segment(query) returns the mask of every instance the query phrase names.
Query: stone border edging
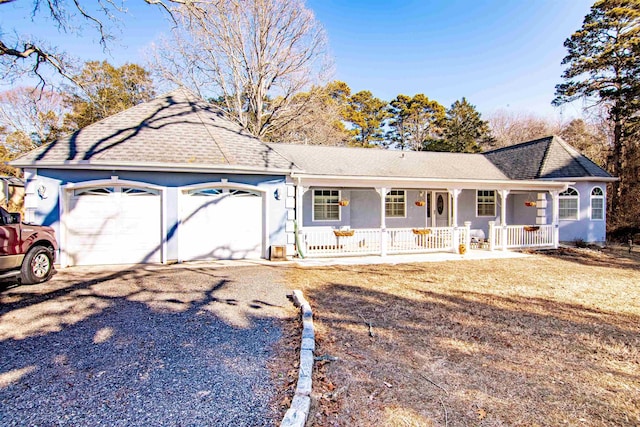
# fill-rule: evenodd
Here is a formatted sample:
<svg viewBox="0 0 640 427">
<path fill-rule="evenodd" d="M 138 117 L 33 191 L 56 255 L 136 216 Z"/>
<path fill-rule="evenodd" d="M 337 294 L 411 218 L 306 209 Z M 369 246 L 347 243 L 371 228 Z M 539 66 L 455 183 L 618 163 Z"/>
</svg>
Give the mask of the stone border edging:
<svg viewBox="0 0 640 427">
<path fill-rule="evenodd" d="M 295 393 L 289 409 L 286 413 L 279 427 L 304 427 L 309 414 L 311 400 L 310 396 L 312 389 L 312 377 L 314 360 L 315 344 L 315 337 L 313 321 L 313 315 L 310 304 L 306 301 L 301 290 L 293 290 L 293 301 L 296 306 L 300 307 L 303 327 L 301 337 L 300 359 L 299 372 Z"/>
</svg>

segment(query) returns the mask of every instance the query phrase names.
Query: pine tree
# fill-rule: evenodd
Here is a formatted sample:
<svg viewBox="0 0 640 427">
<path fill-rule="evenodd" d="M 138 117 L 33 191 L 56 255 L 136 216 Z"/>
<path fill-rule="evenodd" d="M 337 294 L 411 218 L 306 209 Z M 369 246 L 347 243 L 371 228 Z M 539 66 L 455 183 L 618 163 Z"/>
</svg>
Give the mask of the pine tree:
<svg viewBox="0 0 640 427">
<path fill-rule="evenodd" d="M 436 101 L 430 99 L 423 94 L 418 94 L 413 97 L 402 95 L 398 95 L 389 105 L 389 110 L 391 117 L 388 124 L 389 130 L 386 135 L 387 145 L 393 146 L 401 149 L 420 150 L 425 142 L 428 140 L 440 137 L 445 116 L 445 108 Z"/>
<path fill-rule="evenodd" d="M 384 135 L 383 128 L 384 122 L 389 116 L 387 109 L 387 103 L 377 98 L 369 91 L 361 91 L 354 94 L 348 98 L 347 105 L 344 112 L 344 119 L 352 125 L 353 145 L 368 147 L 381 143 L 384 139 Z"/>
<path fill-rule="evenodd" d="M 568 66 L 562 75 L 564 82 L 556 86 L 556 98 L 552 101 L 555 106 L 581 98 L 606 108 L 612 125 L 611 149 L 608 160 L 609 171 L 620 178 L 610 195 L 610 211 L 615 214 L 622 205 L 622 200 L 629 189 L 637 184 L 637 177 L 629 173 L 630 169 L 629 162 L 638 145 L 638 122 L 640 118 L 640 44 L 640 0 L 599 0 L 592 6 L 589 14 L 585 17 L 582 27 L 563 43 L 569 52 L 561 63 Z"/>
<path fill-rule="evenodd" d="M 84 64 L 82 71 L 73 78 L 82 85 L 82 90 L 77 89 L 71 93 L 65 95 L 65 103 L 73 110 L 65 116 L 65 131 L 73 131 L 85 127 L 95 122 L 153 98 L 154 94 L 153 84 L 148 71 L 136 64 L 126 64 L 117 68 L 106 62 L 90 61 Z"/>
<path fill-rule="evenodd" d="M 462 99 L 453 103 L 451 107 L 447 110 L 444 129 L 444 139 L 440 140 L 437 139 L 429 141 L 424 147 L 425 150 L 434 151 L 444 151 L 476 153 L 481 151 L 481 146 L 485 144 L 490 144 L 492 138 L 488 122 L 481 119 L 481 114 L 477 111 L 475 106 L 471 104 L 463 97 Z"/>
</svg>

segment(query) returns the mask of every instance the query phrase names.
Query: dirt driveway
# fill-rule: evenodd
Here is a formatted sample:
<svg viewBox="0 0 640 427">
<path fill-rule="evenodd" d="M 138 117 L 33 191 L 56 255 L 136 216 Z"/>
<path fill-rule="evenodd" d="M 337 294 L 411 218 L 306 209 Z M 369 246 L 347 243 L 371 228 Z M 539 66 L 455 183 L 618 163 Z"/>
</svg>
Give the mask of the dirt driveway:
<svg viewBox="0 0 640 427">
<path fill-rule="evenodd" d="M 204 263 L 173 266 L 152 266 L 121 269 L 72 268 L 61 271 L 49 283 L 0 289 L 0 425 L 108 425 L 113 426 L 274 425 L 279 414 L 273 402 L 278 377 L 266 367 L 278 364 L 278 346 L 286 322 L 296 314 L 287 298 L 279 270 L 267 266 L 212 268 Z"/>
</svg>

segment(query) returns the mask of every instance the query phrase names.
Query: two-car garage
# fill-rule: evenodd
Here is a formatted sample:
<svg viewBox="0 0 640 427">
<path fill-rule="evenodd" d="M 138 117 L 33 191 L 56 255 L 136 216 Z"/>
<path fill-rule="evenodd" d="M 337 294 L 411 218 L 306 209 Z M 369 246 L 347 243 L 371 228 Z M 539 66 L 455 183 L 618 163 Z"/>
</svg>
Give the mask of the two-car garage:
<svg viewBox="0 0 640 427">
<path fill-rule="evenodd" d="M 260 258 L 264 254 L 265 224 L 264 192 L 255 187 L 241 184 L 215 183 L 179 188 L 176 199 L 168 202 L 164 188 L 131 182 L 91 182 L 71 185 L 64 192 L 61 227 L 61 262 L 65 265 L 128 264 L 167 262 L 167 241 L 174 236 L 177 240 L 177 257 L 179 261 L 207 259 L 235 259 Z M 166 218 L 175 217 L 174 224 L 165 224 Z"/>
</svg>

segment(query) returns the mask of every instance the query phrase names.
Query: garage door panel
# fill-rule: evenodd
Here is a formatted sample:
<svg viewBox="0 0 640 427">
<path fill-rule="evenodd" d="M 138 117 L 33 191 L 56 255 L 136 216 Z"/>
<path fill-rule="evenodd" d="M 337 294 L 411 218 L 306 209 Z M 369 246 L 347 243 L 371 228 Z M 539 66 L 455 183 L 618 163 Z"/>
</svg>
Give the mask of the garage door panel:
<svg viewBox="0 0 640 427">
<path fill-rule="evenodd" d="M 220 192 L 209 189 L 203 193 L 187 194 L 182 195 L 181 205 L 182 211 L 179 235 L 180 243 L 180 258 L 184 260 L 211 259 L 254 259 L 262 257 L 262 198 L 256 194 L 228 191 Z"/>
<path fill-rule="evenodd" d="M 119 264 L 126 264 L 144 262 L 161 262 L 161 209 L 160 194 L 142 191 L 133 194 L 123 193 L 116 187 L 109 187 L 108 191 L 97 188 L 91 190 L 94 194 L 76 190 L 69 197 L 68 210 L 65 214 L 66 238 L 66 250 L 70 265 Z"/>
</svg>

